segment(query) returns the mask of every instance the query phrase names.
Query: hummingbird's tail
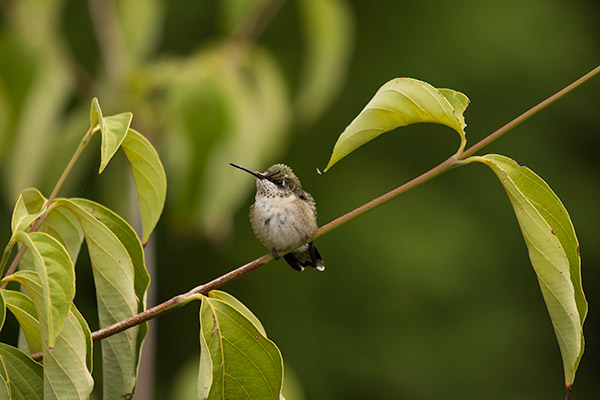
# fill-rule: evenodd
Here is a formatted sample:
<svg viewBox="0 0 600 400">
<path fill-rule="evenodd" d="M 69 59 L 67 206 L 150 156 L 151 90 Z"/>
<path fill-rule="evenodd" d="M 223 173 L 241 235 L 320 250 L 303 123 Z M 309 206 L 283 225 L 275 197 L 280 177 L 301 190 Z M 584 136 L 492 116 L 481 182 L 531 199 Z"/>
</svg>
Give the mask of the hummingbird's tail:
<svg viewBox="0 0 600 400">
<path fill-rule="evenodd" d="M 284 258 L 289 265 L 296 270 L 302 271 L 307 267 L 311 267 L 316 269 L 319 271 L 324 271 L 325 269 L 324 263 L 322 258 L 313 242 L 311 242 L 292 252 L 284 255 Z"/>
</svg>

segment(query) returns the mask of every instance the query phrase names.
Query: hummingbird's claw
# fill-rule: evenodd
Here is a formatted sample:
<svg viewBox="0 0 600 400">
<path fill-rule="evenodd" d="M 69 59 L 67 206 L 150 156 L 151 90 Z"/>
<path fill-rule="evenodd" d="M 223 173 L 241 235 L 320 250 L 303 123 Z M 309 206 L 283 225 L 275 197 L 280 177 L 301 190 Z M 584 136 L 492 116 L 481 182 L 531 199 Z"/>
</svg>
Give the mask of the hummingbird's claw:
<svg viewBox="0 0 600 400">
<path fill-rule="evenodd" d="M 280 258 L 280 257 L 276 250 L 274 249 L 272 249 L 272 253 L 274 260 L 279 260 Z"/>
</svg>

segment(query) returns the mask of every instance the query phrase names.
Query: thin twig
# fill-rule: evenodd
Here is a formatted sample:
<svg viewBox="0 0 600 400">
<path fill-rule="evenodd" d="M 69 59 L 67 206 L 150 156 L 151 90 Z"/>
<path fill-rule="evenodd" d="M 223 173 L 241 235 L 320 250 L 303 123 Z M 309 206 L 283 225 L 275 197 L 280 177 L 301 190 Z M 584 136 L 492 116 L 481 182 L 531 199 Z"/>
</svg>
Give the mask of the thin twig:
<svg viewBox="0 0 600 400">
<path fill-rule="evenodd" d="M 74 165 L 89 142 L 91 137 L 99 128 L 97 127 L 90 127 L 84 136 L 75 152 L 59 178 L 54 188 L 45 204 L 45 210 L 34 222 L 29 232 L 36 232 L 47 214 L 48 207 L 52 204 L 62 186 Z M 22 244 L 6 272 L 4 277 L 11 275 L 15 271 L 27 248 L 25 245 Z M 8 284 L 8 280 L 0 286 L 0 289 L 4 289 Z"/>
</svg>

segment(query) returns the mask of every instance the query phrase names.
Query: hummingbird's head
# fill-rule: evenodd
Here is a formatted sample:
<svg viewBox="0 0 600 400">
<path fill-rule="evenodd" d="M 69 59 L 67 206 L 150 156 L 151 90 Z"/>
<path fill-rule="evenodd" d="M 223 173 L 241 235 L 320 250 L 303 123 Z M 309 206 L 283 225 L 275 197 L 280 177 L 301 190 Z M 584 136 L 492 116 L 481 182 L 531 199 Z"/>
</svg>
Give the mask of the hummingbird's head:
<svg viewBox="0 0 600 400">
<path fill-rule="evenodd" d="M 294 193 L 303 192 L 302 186 L 300 181 L 294 173 L 292 169 L 286 165 L 282 164 L 275 164 L 270 167 L 263 173 L 256 172 L 232 163 L 230 165 L 243 170 L 255 176 L 257 188 L 257 195 L 263 195 L 271 197 L 279 196 L 282 197 L 286 197 Z"/>
</svg>

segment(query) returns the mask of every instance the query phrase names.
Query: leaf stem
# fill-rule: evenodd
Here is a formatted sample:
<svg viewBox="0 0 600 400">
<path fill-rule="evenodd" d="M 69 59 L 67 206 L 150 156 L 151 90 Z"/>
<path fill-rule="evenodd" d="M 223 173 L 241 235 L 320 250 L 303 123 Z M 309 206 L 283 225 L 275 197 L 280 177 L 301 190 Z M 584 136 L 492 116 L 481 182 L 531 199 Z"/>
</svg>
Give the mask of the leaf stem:
<svg viewBox="0 0 600 400">
<path fill-rule="evenodd" d="M 47 214 L 50 205 L 54 200 L 74 165 L 89 142 L 92 136 L 99 128 L 97 125 L 94 127 L 90 127 L 82 139 L 72 157 L 59 178 L 54 188 L 46 202 L 44 211 L 35 221 L 30 230 L 30 232 L 36 232 Z M 11 275 L 16 269 L 27 247 L 25 246 L 21 246 L 18 251 L 6 272 L 4 277 Z M 4 289 L 7 286 L 8 282 L 4 282 L 0 287 L 0 289 Z"/>
<path fill-rule="evenodd" d="M 379 197 L 341 216 L 316 230 L 307 242 L 315 240 L 344 224 L 351 221 L 373 209 L 378 207 L 420 185 L 458 166 L 466 164 L 465 159 L 497 139 L 516 126 L 585 82 L 600 72 L 600 65 L 593 70 L 558 92 L 521 115 L 488 136 L 459 155 L 453 155 L 435 167 L 406 183 Z M 97 341 L 113 335 L 157 317 L 171 310 L 181 307 L 189 302 L 250 272 L 273 260 L 273 255 L 269 253 L 221 276 L 188 292 L 174 297 L 141 313 L 92 333 L 92 340 Z M 42 359 L 42 353 L 36 353 L 30 356 L 35 360 Z M 285 252 L 280 252 L 279 255 L 283 255 L 295 249 L 291 249 Z"/>
</svg>

